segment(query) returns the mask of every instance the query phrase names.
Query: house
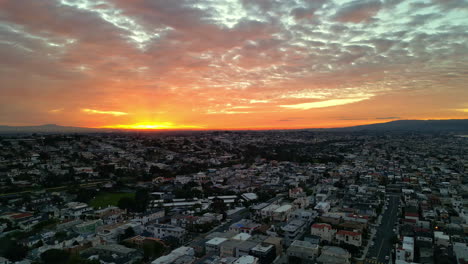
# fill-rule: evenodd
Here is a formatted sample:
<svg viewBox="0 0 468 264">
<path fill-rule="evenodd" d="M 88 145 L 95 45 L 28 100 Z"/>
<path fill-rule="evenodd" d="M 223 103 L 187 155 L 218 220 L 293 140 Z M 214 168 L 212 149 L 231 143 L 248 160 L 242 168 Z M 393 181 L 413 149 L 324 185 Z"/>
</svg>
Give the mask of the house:
<svg viewBox="0 0 468 264">
<path fill-rule="evenodd" d="M 406 212 L 405 215 L 405 219 L 409 219 L 418 221 L 419 219 L 419 215 L 418 213 Z"/>
<path fill-rule="evenodd" d="M 228 240 L 227 238 L 216 237 L 211 239 L 206 242 L 205 243 L 206 252 L 213 253 L 217 255 L 219 255 L 221 250 L 221 244 Z"/>
<path fill-rule="evenodd" d="M 235 256 L 236 247 L 237 247 L 243 242 L 239 240 L 226 240 L 225 242 L 220 244 L 220 249 L 219 256 L 222 257 L 231 257 Z"/>
<path fill-rule="evenodd" d="M 300 187 L 296 187 L 298 188 L 289 189 L 289 198 L 293 198 L 294 199 L 305 196 L 305 194 L 302 188 Z"/>
<path fill-rule="evenodd" d="M 311 226 L 311 235 L 318 236 L 323 240 L 330 242 L 332 242 L 337 231 L 338 230 L 333 229 L 331 225 L 330 224 L 322 223 L 316 223 Z"/>
<path fill-rule="evenodd" d="M 319 202 L 319 204 L 318 202 L 314 208 L 316 210 L 322 213 L 326 213 L 330 210 L 331 206 L 329 202 Z"/>
<path fill-rule="evenodd" d="M 247 219 L 241 219 L 241 220 L 233 224 L 229 227 L 229 230 L 238 233 L 246 233 L 251 235 L 252 233 L 253 232 L 258 229 L 261 225 L 254 222 L 254 221 Z"/>
<path fill-rule="evenodd" d="M 193 263 L 195 259 L 194 254 L 195 256 L 195 252 L 193 248 L 189 247 L 180 247 L 178 248 L 173 250 L 170 254 L 160 257 L 150 263 L 153 264 L 173 264 L 171 263 L 186 264 Z"/>
<path fill-rule="evenodd" d="M 125 212 L 124 210 L 120 209 L 117 207 L 108 207 L 94 212 L 95 217 L 101 219 L 104 224 L 113 224 L 119 222 L 123 220 L 123 216 Z"/>
<path fill-rule="evenodd" d="M 302 235 L 305 230 L 306 226 L 307 226 L 305 221 L 299 220 L 293 220 L 289 222 L 285 226 L 281 227 L 281 229 L 284 233 L 283 232 L 284 242 L 287 247 L 294 240 L 298 238 L 298 236 Z"/>
<path fill-rule="evenodd" d="M 170 225 L 158 224 L 154 224 L 146 226 L 146 231 L 150 232 L 153 236 L 153 237 L 161 239 L 168 237 L 174 237 L 178 239 L 182 239 L 185 235 L 186 234 L 186 230 L 180 227 Z"/>
<path fill-rule="evenodd" d="M 287 253 L 288 257 L 295 257 L 300 259 L 304 261 L 303 262 L 307 263 L 307 261 L 311 261 L 315 259 L 318 255 L 319 251 L 319 246 L 316 244 L 312 244 L 306 241 L 294 240 L 291 244 L 289 248 L 287 249 Z"/>
<path fill-rule="evenodd" d="M 145 225 L 146 224 L 151 222 L 156 221 L 161 218 L 165 216 L 165 210 L 163 209 L 158 209 L 160 210 L 155 210 L 145 213 L 140 214 L 134 217 L 132 221 L 137 221 Z"/>
<path fill-rule="evenodd" d="M 98 259 L 106 263 L 115 263 L 128 264 L 132 263 L 136 260 L 140 259 L 144 256 L 135 249 L 126 247 L 118 244 L 109 244 L 107 245 L 98 245 L 94 247 L 84 250 L 80 255 L 87 259 Z"/>
<path fill-rule="evenodd" d="M 295 199 L 292 203 L 293 206 L 297 208 L 305 208 L 309 207 L 310 203 L 310 199 L 308 197 L 304 196 L 303 197 L 299 197 Z"/>
<path fill-rule="evenodd" d="M 336 241 L 351 245 L 358 247 L 360 247 L 362 244 L 362 234 L 358 232 L 357 232 L 341 230 L 336 233 L 335 238 Z"/>
<path fill-rule="evenodd" d="M 246 240 L 248 241 L 244 241 L 236 247 L 236 250 L 235 257 L 241 257 L 239 256 L 249 255 L 250 251 L 250 249 L 254 248 L 258 243 L 256 242 L 250 241 Z"/>
<path fill-rule="evenodd" d="M 293 206 L 290 204 L 286 204 L 279 207 L 273 211 L 273 220 L 276 221 L 286 221 L 289 215 L 289 213 L 293 210 Z"/>
<path fill-rule="evenodd" d="M 468 263 L 468 246 L 464 243 L 455 242 L 453 246 L 453 251 L 456 257 L 457 261 L 458 264 L 464 263 Z"/>
<path fill-rule="evenodd" d="M 245 255 L 240 257 L 231 264 L 259 264 L 259 262 L 258 258 L 249 255 Z"/>
<path fill-rule="evenodd" d="M 414 238 L 405 236 L 403 239 L 402 245 L 398 248 L 396 250 L 396 260 L 399 260 L 408 262 L 412 262 L 414 258 Z"/>
<path fill-rule="evenodd" d="M 316 259 L 317 262 L 321 264 L 348 264 L 350 263 L 351 255 L 349 252 L 342 248 L 333 246 L 324 246 L 321 251 L 321 252 L 320 256 Z"/>
<path fill-rule="evenodd" d="M 89 205 L 85 203 L 75 202 L 71 202 L 67 204 L 67 208 L 61 210 L 61 214 L 66 218 L 77 218 L 84 214 L 93 212 L 93 208 L 89 206 Z"/>
<path fill-rule="evenodd" d="M 448 247 L 450 243 L 450 236 L 446 235 L 442 232 L 441 231 L 437 231 L 435 232 L 434 233 L 434 241 L 435 245 L 443 246 Z"/>
<path fill-rule="evenodd" d="M 80 234 L 91 234 L 95 233 L 98 227 L 103 225 L 103 221 L 100 219 L 96 219 L 98 220 L 92 220 L 81 223 L 74 226 L 73 229 L 76 232 Z"/>
<path fill-rule="evenodd" d="M 273 261 L 276 257 L 276 251 L 274 246 L 270 244 L 265 243 L 261 243 L 253 247 L 250 251 L 250 255 L 251 255 L 258 258 L 260 264 L 269 264 L 273 262 Z"/>
<path fill-rule="evenodd" d="M 117 242 L 118 239 L 120 235 L 124 234 L 126 229 L 131 228 L 135 231 L 135 233 L 139 234 L 143 231 L 143 227 L 138 223 L 128 222 L 119 222 L 119 223 L 107 225 L 100 225 L 96 224 L 96 229 L 97 235 L 107 242 Z"/>
<path fill-rule="evenodd" d="M 264 219 L 267 218 L 273 219 L 273 212 L 280 207 L 279 205 L 275 204 L 269 204 L 264 207 L 260 209 L 259 209 L 258 218 Z M 254 208 L 255 211 L 255 208 L 260 208 L 264 204 L 260 204 L 256 206 Z"/>
<path fill-rule="evenodd" d="M 252 210 L 252 215 L 253 219 L 261 219 L 263 218 L 262 211 L 265 208 L 269 206 L 269 204 L 267 203 L 261 203 L 250 207 L 251 212 Z"/>
<path fill-rule="evenodd" d="M 313 222 L 318 215 L 319 214 L 315 211 L 311 210 L 298 209 L 290 213 L 289 218 L 291 220 L 300 220 L 304 221 L 309 224 Z"/>
<path fill-rule="evenodd" d="M 279 237 L 277 237 L 269 236 L 268 238 L 263 241 L 263 243 L 265 243 L 270 244 L 274 246 L 276 250 L 276 255 L 278 256 L 282 255 L 283 245 L 283 239 Z"/>
</svg>

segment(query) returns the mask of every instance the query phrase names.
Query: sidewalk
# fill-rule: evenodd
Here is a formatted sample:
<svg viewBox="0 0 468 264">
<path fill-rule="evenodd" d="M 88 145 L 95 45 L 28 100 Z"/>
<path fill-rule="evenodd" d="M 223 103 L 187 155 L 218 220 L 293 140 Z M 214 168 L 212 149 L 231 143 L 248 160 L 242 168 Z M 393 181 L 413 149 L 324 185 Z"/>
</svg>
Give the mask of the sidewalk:
<svg viewBox="0 0 468 264">
<path fill-rule="evenodd" d="M 375 236 L 377 232 L 377 227 L 371 229 L 371 234 L 367 244 L 365 248 L 364 249 L 363 253 L 360 258 L 356 259 L 362 261 L 363 261 L 366 259 L 368 251 L 371 246 L 372 241 L 373 241 Z M 376 226 L 377 224 L 379 226 L 381 223 L 382 217 L 380 214 L 376 222 Z"/>
</svg>

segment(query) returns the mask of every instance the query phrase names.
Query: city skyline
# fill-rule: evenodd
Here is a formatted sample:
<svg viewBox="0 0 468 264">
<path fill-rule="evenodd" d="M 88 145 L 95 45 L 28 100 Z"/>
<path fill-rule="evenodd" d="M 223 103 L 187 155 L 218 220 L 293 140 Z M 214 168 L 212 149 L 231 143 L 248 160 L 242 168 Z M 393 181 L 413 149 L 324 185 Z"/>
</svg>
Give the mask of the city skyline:
<svg viewBox="0 0 468 264">
<path fill-rule="evenodd" d="M 135 129 L 266 129 L 342 127 L 404 119 L 468 119 L 468 57 L 468 3 L 462 0 L 407 1 L 402 0 L 308 1 L 189 1 L 104 1 L 72 0 L 17 1 L 0 0 L 0 56 L 3 62 L 0 66 L 0 125 L 37 125 L 52 123 L 66 126 Z"/>
</svg>

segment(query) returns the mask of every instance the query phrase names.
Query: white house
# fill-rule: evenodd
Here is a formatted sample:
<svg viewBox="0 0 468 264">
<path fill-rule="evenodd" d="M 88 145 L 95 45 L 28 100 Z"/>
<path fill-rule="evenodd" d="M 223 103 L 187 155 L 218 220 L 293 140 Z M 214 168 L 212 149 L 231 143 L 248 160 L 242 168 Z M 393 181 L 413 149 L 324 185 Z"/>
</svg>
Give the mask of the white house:
<svg viewBox="0 0 468 264">
<path fill-rule="evenodd" d="M 450 237 L 442 232 L 438 231 L 434 232 L 434 243 L 437 245 L 445 246 L 448 247 L 450 242 Z"/>
<path fill-rule="evenodd" d="M 327 213 L 330 210 L 331 206 L 329 202 L 320 202 L 313 208 L 316 210 L 323 213 Z"/>
<path fill-rule="evenodd" d="M 403 239 L 403 243 L 402 243 L 401 247 L 397 248 L 396 251 L 396 260 L 400 260 L 408 262 L 412 262 L 414 258 L 414 238 L 405 236 Z"/>
<path fill-rule="evenodd" d="M 338 242 L 341 242 L 358 247 L 360 247 L 362 244 L 362 234 L 358 232 L 354 232 L 350 231 L 341 230 L 336 233 L 335 238 Z"/>
<path fill-rule="evenodd" d="M 180 239 L 184 236 L 186 232 L 183 228 L 170 225 L 157 224 L 153 224 L 146 227 L 146 231 L 152 233 L 153 237 L 161 239 L 167 237 L 174 237 L 178 239 Z"/>
<path fill-rule="evenodd" d="M 325 240 L 329 242 L 332 242 L 337 231 L 338 230 L 333 229 L 331 225 L 330 224 L 322 223 L 316 223 L 311 226 L 311 235 L 315 235 L 321 237 L 322 240 Z"/>
</svg>

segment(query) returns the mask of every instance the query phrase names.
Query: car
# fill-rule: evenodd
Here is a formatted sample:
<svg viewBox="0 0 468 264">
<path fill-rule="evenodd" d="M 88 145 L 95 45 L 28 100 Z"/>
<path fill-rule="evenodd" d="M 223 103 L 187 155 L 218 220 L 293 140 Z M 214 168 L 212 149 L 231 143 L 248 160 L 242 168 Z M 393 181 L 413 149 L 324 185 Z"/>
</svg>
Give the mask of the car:
<svg viewBox="0 0 468 264">
<path fill-rule="evenodd" d="M 389 256 L 387 256 L 389 255 L 385 256 L 385 260 L 389 260 Z"/>
</svg>

